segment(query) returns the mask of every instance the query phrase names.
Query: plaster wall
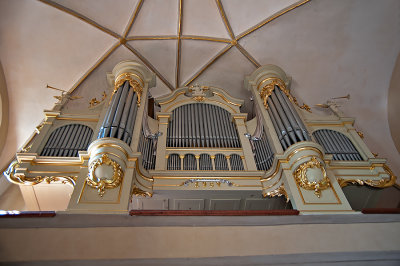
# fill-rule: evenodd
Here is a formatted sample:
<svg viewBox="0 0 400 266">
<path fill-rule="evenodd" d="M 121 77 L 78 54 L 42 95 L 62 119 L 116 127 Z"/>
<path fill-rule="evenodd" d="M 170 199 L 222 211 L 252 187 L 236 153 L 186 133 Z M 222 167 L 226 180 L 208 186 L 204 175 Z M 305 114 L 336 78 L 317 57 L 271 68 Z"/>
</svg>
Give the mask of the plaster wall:
<svg viewBox="0 0 400 266">
<path fill-rule="evenodd" d="M 235 256 L 275 255 L 290 254 L 309 254 L 319 252 L 346 252 L 389 251 L 400 252 L 400 222 L 386 223 L 323 224 L 303 224 L 268 226 L 219 226 L 197 227 L 188 226 L 168 227 L 164 226 L 156 227 L 100 227 L 78 228 L 48 228 L 0 229 L 0 257 L 2 261 L 72 260 L 159 258 L 197 258 Z M 17 249 L 22 246 L 30 248 Z"/>
</svg>

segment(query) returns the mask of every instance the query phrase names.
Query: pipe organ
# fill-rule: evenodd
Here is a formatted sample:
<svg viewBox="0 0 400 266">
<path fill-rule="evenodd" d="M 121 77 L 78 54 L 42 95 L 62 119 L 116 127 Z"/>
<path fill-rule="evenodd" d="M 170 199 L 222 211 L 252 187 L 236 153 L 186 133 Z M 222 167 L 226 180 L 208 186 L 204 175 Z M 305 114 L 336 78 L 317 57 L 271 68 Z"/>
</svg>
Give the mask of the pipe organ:
<svg viewBox="0 0 400 266">
<path fill-rule="evenodd" d="M 90 110 L 71 113 L 64 107 L 68 99 L 62 99 L 54 109 L 45 113 L 45 119 L 23 150 L 5 173 L 10 182 L 20 185 L 26 193 L 34 193 L 34 187 L 45 183 L 59 186 L 68 185 L 75 187 L 66 211 L 73 212 L 125 213 L 131 209 L 230 209 L 234 208 L 251 209 L 267 208 L 270 198 L 275 197 L 282 199 L 275 208 L 295 208 L 304 213 L 354 212 L 342 189 L 345 185 L 354 184 L 383 188 L 391 186 L 395 183 L 395 177 L 386 164 L 386 160 L 374 157 L 354 128 L 354 119 L 339 115 L 321 116 L 313 113 L 307 105 L 300 105 L 290 92 L 291 78 L 279 67 L 272 65 L 262 66 L 245 78 L 245 86 L 254 101 L 255 117 L 251 118 L 243 111 L 252 108 L 243 106 L 244 101 L 231 96 L 221 88 L 197 85 L 179 88 L 169 94 L 155 99 L 159 111 L 151 118 L 148 113 L 149 89 L 155 86 L 155 76 L 139 63 L 131 61 L 125 61 L 116 65 L 107 78 L 109 83 L 108 96 L 103 102 Z M 229 205 L 229 199 L 220 195 L 227 193 L 241 204 Z"/>
</svg>

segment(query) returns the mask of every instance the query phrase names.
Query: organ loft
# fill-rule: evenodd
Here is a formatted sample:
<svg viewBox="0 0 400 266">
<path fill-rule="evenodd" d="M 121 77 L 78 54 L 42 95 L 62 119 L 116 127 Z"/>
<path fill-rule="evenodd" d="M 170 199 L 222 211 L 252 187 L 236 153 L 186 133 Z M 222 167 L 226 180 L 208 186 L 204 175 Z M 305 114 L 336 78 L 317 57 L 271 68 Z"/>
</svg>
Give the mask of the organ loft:
<svg viewBox="0 0 400 266">
<path fill-rule="evenodd" d="M 29 210 L 55 210 L 73 213 L 125 213 L 136 210 L 271 210 L 296 209 L 302 214 L 317 213 L 349 213 L 361 210 L 354 204 L 354 190 L 347 190 L 348 185 L 372 189 L 376 194 L 394 185 L 396 178 L 386 164 L 386 159 L 376 158 L 364 143 L 362 136 L 354 128 L 355 119 L 344 116 L 332 101 L 323 106 L 328 110 L 324 115 L 313 113 L 309 106 L 299 103 L 291 93 L 291 78 L 278 66 L 266 64 L 244 78 L 244 87 L 252 93 L 253 115 L 242 112 L 244 101 L 229 95 L 229 88 L 197 85 L 179 88 L 168 95 L 152 99 L 149 90 L 155 83 L 155 75 L 135 61 L 124 61 L 117 64 L 110 73 L 105 73 L 109 84 L 101 101 L 94 99 L 89 110 L 72 110 L 67 107 L 72 98 L 64 94 L 52 110 L 45 111 L 45 119 L 5 173 L 9 181 L 19 185 Z M 52 198 L 50 202 L 40 197 L 44 190 L 49 191 Z"/>
</svg>

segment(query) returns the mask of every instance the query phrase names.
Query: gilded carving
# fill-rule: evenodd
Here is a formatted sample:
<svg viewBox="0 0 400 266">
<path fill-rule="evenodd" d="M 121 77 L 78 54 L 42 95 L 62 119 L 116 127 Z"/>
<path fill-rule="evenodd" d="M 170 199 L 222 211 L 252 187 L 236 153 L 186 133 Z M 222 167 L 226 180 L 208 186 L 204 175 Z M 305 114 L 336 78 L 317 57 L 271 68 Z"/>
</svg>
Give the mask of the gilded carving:
<svg viewBox="0 0 400 266">
<path fill-rule="evenodd" d="M 204 96 L 196 96 L 192 98 L 194 99 L 193 100 L 197 101 L 198 102 L 202 102 L 206 99 L 205 98 Z"/>
<path fill-rule="evenodd" d="M 95 99 L 97 98 L 92 98 L 89 102 L 89 108 L 90 108 L 94 107 L 98 105 L 106 99 L 107 95 L 105 91 L 104 91 L 102 95 L 102 99 L 100 100 Z"/>
<path fill-rule="evenodd" d="M 149 192 L 145 191 L 144 191 L 136 186 L 137 185 L 133 185 L 132 191 L 132 195 L 144 197 L 152 197 L 153 194 Z"/>
<path fill-rule="evenodd" d="M 299 186 L 307 190 L 314 190 L 314 194 L 319 198 L 321 195 L 321 191 L 329 187 L 330 186 L 330 182 L 326 174 L 326 171 L 323 165 L 319 162 L 314 155 L 310 160 L 298 166 L 294 174 L 295 179 Z M 309 175 L 308 172 L 311 169 L 319 169 L 322 174 L 322 178 L 318 179 L 314 178 L 314 177 Z"/>
<path fill-rule="evenodd" d="M 20 173 L 15 173 L 17 167 L 19 167 L 18 163 L 19 162 L 16 161 L 12 162 L 8 168 L 4 173 L 4 174 L 9 181 L 15 184 L 20 185 L 36 185 L 43 182 L 44 181 L 49 184 L 53 182 L 57 182 L 61 181 L 64 185 L 68 183 L 74 186 L 77 178 L 77 176 L 42 176 L 28 177 L 24 175 L 26 174 Z"/>
<path fill-rule="evenodd" d="M 122 180 L 123 176 L 123 172 L 119 164 L 109 158 L 107 154 L 103 154 L 102 156 L 91 163 L 89 169 L 89 173 L 86 179 L 88 185 L 94 188 L 98 189 L 98 192 L 101 197 L 104 195 L 106 188 L 114 188 L 119 186 Z M 107 165 L 113 167 L 113 173 L 111 178 L 103 177 L 97 177 L 95 172 L 98 167 L 103 165 Z"/>
<path fill-rule="evenodd" d="M 283 183 L 282 185 L 278 187 L 278 188 L 274 190 L 263 194 L 264 197 L 277 197 L 284 196 L 286 200 L 286 202 L 289 202 L 289 198 L 287 193 L 285 189 Z"/>
<path fill-rule="evenodd" d="M 337 178 L 337 180 L 339 184 L 342 188 L 350 184 L 365 185 L 378 188 L 385 188 L 390 187 L 396 184 L 396 180 L 397 178 L 393 173 L 390 168 L 386 165 L 382 166 L 385 170 L 390 176 L 390 178 L 383 178 L 378 180 L 374 180 L 368 179 L 369 180 L 355 179 L 347 179 Z"/>
<path fill-rule="evenodd" d="M 134 79 L 133 76 L 139 78 L 138 76 L 132 73 L 122 73 L 115 79 L 115 83 L 113 93 L 112 91 L 112 96 L 117 92 L 119 87 L 123 85 L 125 81 L 128 81 L 131 87 L 137 94 L 137 102 L 138 106 L 140 106 L 141 100 L 141 96 L 143 89 L 139 82 Z"/>
<path fill-rule="evenodd" d="M 267 103 L 268 99 L 271 95 L 275 88 L 275 86 L 278 86 L 282 91 L 289 99 L 292 102 L 300 108 L 305 110 L 309 112 L 311 112 L 311 108 L 306 104 L 304 104 L 300 106 L 296 98 L 291 95 L 286 87 L 285 83 L 280 79 L 278 78 L 270 78 L 268 79 L 269 83 L 263 87 L 261 89 L 259 93 L 264 105 L 266 109 L 268 109 L 268 105 Z"/>
</svg>

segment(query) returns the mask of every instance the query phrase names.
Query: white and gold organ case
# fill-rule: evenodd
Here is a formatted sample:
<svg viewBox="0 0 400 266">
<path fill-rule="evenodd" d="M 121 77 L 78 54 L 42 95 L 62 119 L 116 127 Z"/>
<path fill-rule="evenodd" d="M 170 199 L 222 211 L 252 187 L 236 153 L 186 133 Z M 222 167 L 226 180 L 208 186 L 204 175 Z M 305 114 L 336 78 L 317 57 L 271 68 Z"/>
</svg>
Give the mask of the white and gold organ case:
<svg viewBox="0 0 400 266">
<path fill-rule="evenodd" d="M 45 119 L 5 173 L 9 181 L 19 185 L 30 210 L 56 209 L 79 213 L 126 213 L 133 209 L 182 210 L 249 210 L 293 208 L 303 213 L 333 213 L 354 212 L 342 188 L 350 184 L 363 185 L 378 188 L 385 188 L 395 185 L 395 177 L 386 164 L 386 159 L 375 158 L 354 127 L 354 119 L 345 117 L 333 103 L 325 106 L 331 110 L 331 115 L 321 116 L 314 114 L 306 104 L 300 105 L 290 92 L 291 78 L 279 67 L 272 65 L 263 66 L 244 78 L 244 85 L 251 92 L 255 116 L 248 120 L 249 114 L 241 112 L 244 101 L 231 96 L 222 88 L 197 85 L 175 89 L 171 94 L 155 99 L 158 110 L 151 118 L 148 114 L 149 104 L 149 89 L 155 85 L 155 76 L 139 63 L 131 61 L 125 61 L 116 65 L 107 76 L 110 85 L 101 102 L 96 100 L 87 112 L 67 112 L 62 108 L 69 99 L 63 96 L 51 111 L 45 111 Z"/>
</svg>

